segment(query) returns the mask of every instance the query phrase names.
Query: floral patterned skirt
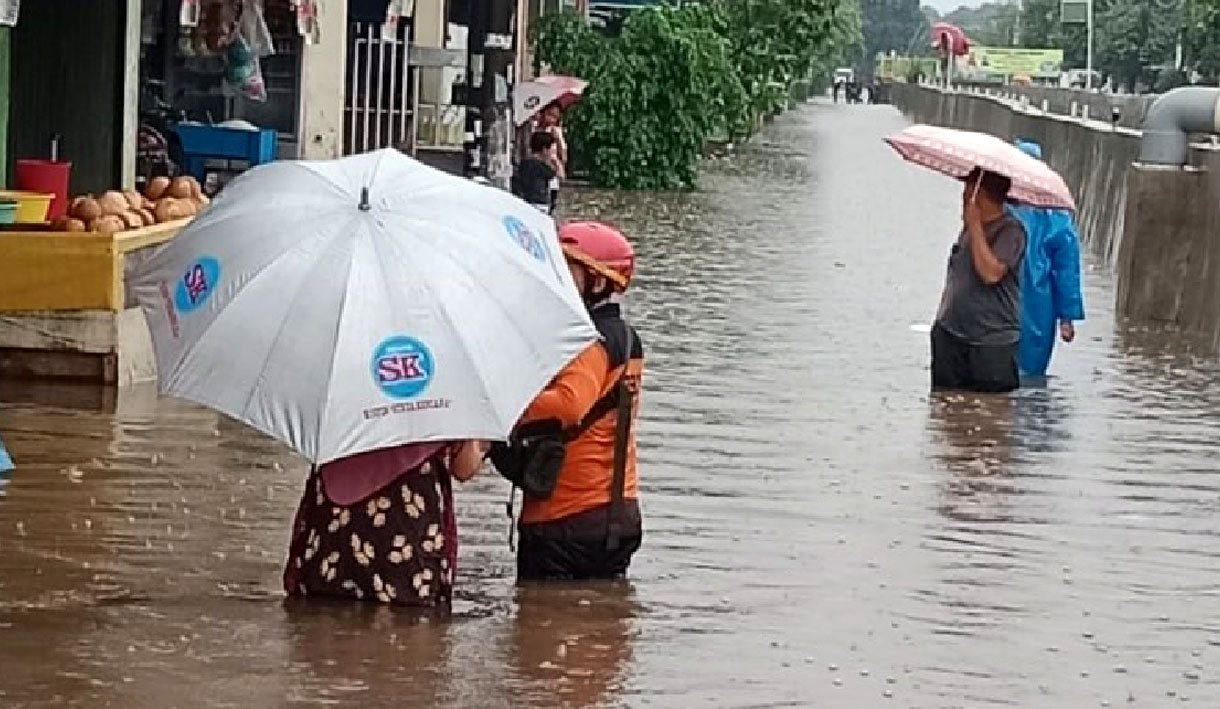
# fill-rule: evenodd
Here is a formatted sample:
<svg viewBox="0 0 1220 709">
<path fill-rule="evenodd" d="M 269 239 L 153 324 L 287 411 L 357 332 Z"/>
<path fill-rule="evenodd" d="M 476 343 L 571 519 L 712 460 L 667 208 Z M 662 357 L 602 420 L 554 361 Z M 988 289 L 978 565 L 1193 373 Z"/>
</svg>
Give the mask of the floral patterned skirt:
<svg viewBox="0 0 1220 709">
<path fill-rule="evenodd" d="M 457 551 L 456 529 L 450 478 L 443 466 L 433 461 L 401 476 L 357 505 L 339 506 L 328 500 L 321 475 L 311 474 L 295 520 L 283 585 L 288 595 L 313 596 L 375 601 L 389 604 L 448 609 L 451 603 Z"/>
</svg>

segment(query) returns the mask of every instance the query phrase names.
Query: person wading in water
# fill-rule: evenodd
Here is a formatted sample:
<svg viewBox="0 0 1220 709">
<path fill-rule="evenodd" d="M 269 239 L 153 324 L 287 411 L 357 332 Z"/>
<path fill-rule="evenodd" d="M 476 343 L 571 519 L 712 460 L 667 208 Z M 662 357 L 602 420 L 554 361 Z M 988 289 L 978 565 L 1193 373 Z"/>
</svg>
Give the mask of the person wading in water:
<svg viewBox="0 0 1220 709">
<path fill-rule="evenodd" d="M 1076 336 L 1075 321 L 1084 320 L 1085 316 L 1081 286 L 1081 267 L 1079 240 L 1071 211 L 1041 208 L 1025 205 L 1012 205 L 1008 210 L 1021 221 L 1027 235 L 1027 247 L 1021 277 L 1021 334 L 1019 350 L 1019 366 L 1023 377 L 1040 378 L 1045 376 L 1053 353 L 1057 332 L 1065 344 L 1073 342 Z M 1033 141 L 1017 140 L 1016 144 L 1022 151 L 1038 160 L 1042 159 L 1041 147 Z"/>
<path fill-rule="evenodd" d="M 632 557 L 642 543 L 642 524 L 638 497 L 636 444 L 634 430 L 644 364 L 642 343 L 611 297 L 626 291 L 634 271 L 634 251 L 625 238 L 614 228 L 593 221 L 565 224 L 558 232 L 572 275 L 602 340 L 590 346 L 560 372 L 527 409 L 510 446 L 493 448 L 492 458 L 500 472 L 523 488 L 525 500 L 518 529 L 517 568 L 519 581 L 550 580 L 615 579 L 625 576 Z M 550 473 L 539 476 L 514 470 L 514 456 L 534 434 L 547 439 L 550 450 Z"/>
<path fill-rule="evenodd" d="M 1020 333 L 1020 278 L 1026 238 L 1021 222 L 1004 209 L 1012 182 L 1007 177 L 976 169 L 963 182 L 963 228 L 951 252 L 941 304 L 931 335 L 933 389 L 966 390 L 982 392 L 1008 392 L 1019 387 L 1018 352 Z"/>
<path fill-rule="evenodd" d="M 357 455 L 324 465 L 311 472 L 294 523 L 283 583 L 288 596 L 317 596 L 428 608 L 447 613 L 451 604 L 457 557 L 457 527 L 451 480 L 467 481 L 478 472 L 489 444 L 475 440 L 447 443 L 406 445 Z"/>
</svg>

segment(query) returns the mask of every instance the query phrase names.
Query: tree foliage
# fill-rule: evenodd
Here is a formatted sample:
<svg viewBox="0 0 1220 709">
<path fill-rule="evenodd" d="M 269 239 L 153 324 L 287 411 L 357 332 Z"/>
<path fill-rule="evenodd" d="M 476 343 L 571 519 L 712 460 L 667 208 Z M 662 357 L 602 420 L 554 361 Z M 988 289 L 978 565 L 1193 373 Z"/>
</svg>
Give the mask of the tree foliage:
<svg viewBox="0 0 1220 709">
<path fill-rule="evenodd" d="M 1068 67 L 1084 67 L 1087 58 L 1086 33 L 1084 26 L 1063 25 L 1061 21 L 1061 0 L 1024 0 L 1020 36 L 1022 46 L 1029 48 L 1060 48 L 1064 50 L 1064 65 Z"/>
<path fill-rule="evenodd" d="M 741 137 L 749 134 L 760 118 L 786 108 L 791 82 L 822 70 L 859 41 L 859 16 L 848 0 L 708 0 L 704 2 L 649 7 L 629 14 L 616 37 L 605 37 L 588 26 L 580 16 L 569 12 L 544 16 L 533 30 L 536 56 L 554 72 L 581 76 L 591 82 L 582 101 L 568 114 L 567 123 L 575 169 L 585 172 L 597 185 L 633 189 L 691 188 L 696 184 L 698 162 L 707 141 L 714 136 Z"/>
<path fill-rule="evenodd" d="M 1193 0 L 1188 6 L 1185 25 L 1185 45 L 1193 69 L 1208 79 L 1214 80 L 1220 76 L 1220 0 Z"/>
<path fill-rule="evenodd" d="M 860 69 L 865 73 L 871 73 L 876 56 L 880 53 L 895 51 L 902 55 L 921 55 L 929 52 L 929 21 L 921 9 L 919 0 L 860 0 L 860 10 L 862 17 L 863 55 Z"/>
<path fill-rule="evenodd" d="M 1187 68 L 1192 67 L 1207 75 L 1214 75 L 1220 68 L 1220 11 L 1210 12 L 1206 5 L 1220 6 L 1219 0 L 1108 0 L 1097 0 L 1094 7 L 1095 28 L 1094 51 L 1094 68 L 1110 78 L 1115 85 L 1133 90 L 1141 86 L 1165 86 L 1173 84 L 1177 73 L 1164 70 L 1174 63 L 1179 34 L 1184 44 Z M 1021 33 L 1022 45 L 1028 47 L 1056 47 L 1064 49 L 1065 66 L 1081 68 L 1086 65 L 1087 45 L 1086 28 L 1082 25 L 1065 25 L 1061 23 L 1060 0 L 1025 0 Z"/>
<path fill-rule="evenodd" d="M 1149 0 L 1112 0 L 1096 15 L 1095 56 L 1097 66 L 1113 78 L 1115 84 L 1134 90 L 1139 82 L 1150 83 L 1155 78 L 1151 68 L 1173 62 L 1179 26 L 1179 18 L 1176 12 L 1167 12 L 1157 9 Z"/>
<path fill-rule="evenodd" d="M 943 21 L 960 27 L 973 42 L 981 46 L 996 47 L 1011 46 L 1016 32 L 1018 15 L 1016 5 L 1011 3 L 988 2 L 976 7 L 962 6 L 944 16 Z"/>
</svg>

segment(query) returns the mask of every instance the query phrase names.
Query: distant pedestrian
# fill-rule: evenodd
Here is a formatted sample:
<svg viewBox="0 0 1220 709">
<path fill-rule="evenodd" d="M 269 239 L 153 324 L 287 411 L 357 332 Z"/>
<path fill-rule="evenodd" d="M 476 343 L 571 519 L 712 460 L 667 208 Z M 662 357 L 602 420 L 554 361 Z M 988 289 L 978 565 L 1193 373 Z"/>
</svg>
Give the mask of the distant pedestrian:
<svg viewBox="0 0 1220 709">
<path fill-rule="evenodd" d="M 843 91 L 844 87 L 844 82 L 841 80 L 835 80 L 832 87 L 832 97 L 834 103 L 838 103 L 840 95 Z"/>
<path fill-rule="evenodd" d="M 1045 209 L 1024 205 L 1009 206 L 1009 211 L 1021 220 L 1026 232 L 1027 246 L 1021 281 L 1021 334 L 1018 364 L 1023 377 L 1044 377 L 1052 356 L 1057 334 L 1066 344 L 1072 342 L 1076 335 L 1074 322 L 1084 320 L 1079 240 L 1070 211 Z M 1027 154 L 1039 160 L 1042 156 L 1041 147 L 1035 142 L 1019 140 L 1015 143 Z"/>
<path fill-rule="evenodd" d="M 535 123 L 536 130 L 550 133 L 555 139 L 556 148 L 551 164 L 556 174 L 551 183 L 551 211 L 556 210 L 561 182 L 567 178 L 568 148 L 566 137 L 562 124 L 563 108 L 558 102 L 552 102 L 542 109 L 537 115 Z"/>
<path fill-rule="evenodd" d="M 552 213 L 555 200 L 552 194 L 553 183 L 557 175 L 554 165 L 557 149 L 556 142 L 552 133 L 540 131 L 532 134 L 529 143 L 530 155 L 518 165 L 513 180 L 513 193 L 539 210 L 548 214 Z"/>
<path fill-rule="evenodd" d="M 976 168 L 963 183 L 963 228 L 949 258 L 946 281 L 938 314 L 932 330 L 932 384 L 934 389 L 964 390 L 984 392 L 1007 392 L 1019 387 L 1018 352 L 1020 333 L 1020 279 L 1026 239 L 1021 222 L 1004 209 L 1012 183 L 1009 178 Z"/>
</svg>

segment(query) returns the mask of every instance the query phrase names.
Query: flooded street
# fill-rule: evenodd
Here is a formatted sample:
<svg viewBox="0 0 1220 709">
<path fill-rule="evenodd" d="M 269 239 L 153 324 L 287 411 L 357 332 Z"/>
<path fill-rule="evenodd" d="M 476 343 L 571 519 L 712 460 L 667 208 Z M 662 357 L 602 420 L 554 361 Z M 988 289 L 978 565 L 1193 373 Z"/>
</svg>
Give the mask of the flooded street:
<svg viewBox="0 0 1220 709">
<path fill-rule="evenodd" d="M 461 557 L 454 619 L 428 622 L 384 608 L 283 603 L 278 577 L 307 466 L 283 448 L 216 414 L 139 388 L 119 392 L 59 386 L 3 386 L 0 430 L 20 468 L 0 486 L 0 707 L 282 707 L 961 707 L 1220 706 L 1220 499 L 1217 366 L 1167 335 L 1115 323 L 1111 282 L 1103 266 L 1085 265 L 1087 320 L 1075 345 L 1059 348 L 1049 384 L 997 399 L 929 397 L 926 325 L 934 312 L 960 210 L 957 184 L 903 163 L 879 138 L 906 125 L 890 107 L 815 105 L 784 116 L 741 155 L 708 166 L 700 193 L 679 195 L 569 194 L 568 214 L 612 220 L 636 241 L 642 264 L 628 306 L 648 350 L 645 407 L 640 437 L 646 537 L 629 586 L 515 590 L 504 508 L 507 486 L 491 472 L 458 491 Z"/>
</svg>

